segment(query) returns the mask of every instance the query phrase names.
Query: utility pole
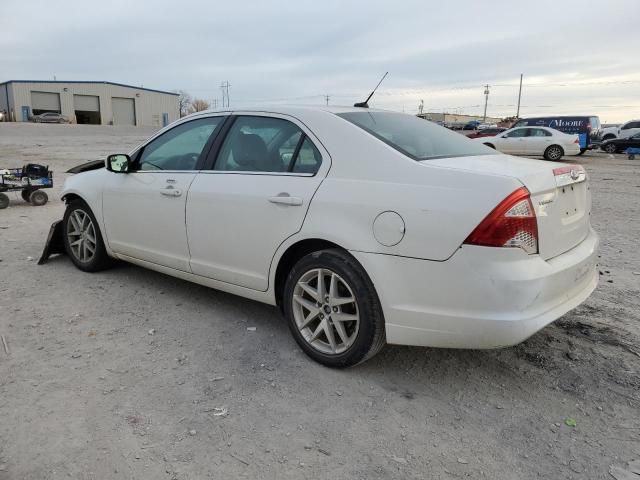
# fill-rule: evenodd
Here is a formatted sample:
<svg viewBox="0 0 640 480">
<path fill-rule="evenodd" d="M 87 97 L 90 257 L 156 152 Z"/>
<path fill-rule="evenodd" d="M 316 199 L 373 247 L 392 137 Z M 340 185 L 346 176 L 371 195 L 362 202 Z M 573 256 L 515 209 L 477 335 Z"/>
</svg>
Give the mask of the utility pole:
<svg viewBox="0 0 640 480">
<path fill-rule="evenodd" d="M 523 78 L 523 74 L 521 74 L 520 79 L 519 93 L 518 97 L 517 108 L 516 119 L 519 118 L 520 107 L 521 101 L 522 86 Z"/>
<path fill-rule="evenodd" d="M 210 107 L 215 110 L 217 109 L 218 99 L 216 98 L 212 99 L 211 98 L 210 105 L 211 103 Z"/>
<path fill-rule="evenodd" d="M 489 84 L 487 84 L 486 83 L 484 92 L 485 96 L 485 102 L 483 118 L 483 122 L 485 122 L 486 124 L 487 108 L 489 93 Z"/>
<path fill-rule="evenodd" d="M 327 107 L 329 105 L 329 101 L 330 97 L 329 95 L 324 95 Z"/>
<path fill-rule="evenodd" d="M 221 83 L 220 87 L 222 91 L 222 108 L 229 107 L 230 105 L 229 91 L 229 87 L 231 86 L 228 81 L 224 81 L 226 82 Z"/>
</svg>

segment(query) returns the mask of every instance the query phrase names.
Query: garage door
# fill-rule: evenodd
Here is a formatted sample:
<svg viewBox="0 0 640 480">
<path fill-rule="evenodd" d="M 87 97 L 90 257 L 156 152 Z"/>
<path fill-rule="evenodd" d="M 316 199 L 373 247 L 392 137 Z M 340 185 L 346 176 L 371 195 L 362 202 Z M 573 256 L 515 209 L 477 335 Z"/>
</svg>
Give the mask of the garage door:
<svg viewBox="0 0 640 480">
<path fill-rule="evenodd" d="M 79 124 L 101 124 L 99 101 L 99 96 L 83 95 L 74 94 L 73 98 L 74 104 L 74 111 L 76 118 L 76 122 Z"/>
<path fill-rule="evenodd" d="M 136 125 L 135 116 L 135 107 L 133 98 L 126 98 L 112 97 L 113 123 L 115 125 Z"/>
<path fill-rule="evenodd" d="M 31 102 L 33 113 L 36 115 L 47 112 L 54 112 L 61 113 L 60 104 L 60 98 L 59 93 L 31 91 Z"/>
<path fill-rule="evenodd" d="M 88 111 L 99 112 L 99 96 L 83 95 L 74 95 L 74 109 L 82 111 Z"/>
</svg>

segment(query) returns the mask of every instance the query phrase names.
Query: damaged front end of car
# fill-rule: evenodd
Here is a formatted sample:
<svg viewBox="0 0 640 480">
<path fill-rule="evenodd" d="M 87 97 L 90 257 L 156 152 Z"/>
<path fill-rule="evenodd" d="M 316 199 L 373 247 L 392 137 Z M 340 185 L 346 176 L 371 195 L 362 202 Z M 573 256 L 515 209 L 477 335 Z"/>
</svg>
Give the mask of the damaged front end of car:
<svg viewBox="0 0 640 480">
<path fill-rule="evenodd" d="M 51 226 L 47 238 L 46 243 L 41 256 L 38 262 L 38 266 L 46 263 L 50 256 L 56 254 L 66 254 L 64 243 L 63 234 L 63 220 L 57 220 Z"/>
</svg>

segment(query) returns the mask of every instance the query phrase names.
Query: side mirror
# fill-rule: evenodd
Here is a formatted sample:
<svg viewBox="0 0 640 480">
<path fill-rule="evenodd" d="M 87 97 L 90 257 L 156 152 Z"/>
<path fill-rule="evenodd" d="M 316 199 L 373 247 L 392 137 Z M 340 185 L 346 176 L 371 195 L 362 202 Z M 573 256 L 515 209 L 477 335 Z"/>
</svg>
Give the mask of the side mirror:
<svg viewBox="0 0 640 480">
<path fill-rule="evenodd" d="M 130 158 L 127 154 L 115 154 L 113 155 L 109 155 L 106 160 L 106 166 L 107 170 L 116 173 L 125 173 L 129 172 Z"/>
</svg>

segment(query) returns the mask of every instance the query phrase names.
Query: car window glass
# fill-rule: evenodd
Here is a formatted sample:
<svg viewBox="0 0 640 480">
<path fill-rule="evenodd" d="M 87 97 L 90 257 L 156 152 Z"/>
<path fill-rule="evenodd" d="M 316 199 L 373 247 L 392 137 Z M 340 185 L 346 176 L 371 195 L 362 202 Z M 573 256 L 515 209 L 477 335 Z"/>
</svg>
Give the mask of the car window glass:
<svg viewBox="0 0 640 480">
<path fill-rule="evenodd" d="M 511 138 L 518 138 L 525 137 L 527 129 L 523 128 L 519 128 L 519 129 L 514 130 L 506 134 L 506 137 Z"/>
<path fill-rule="evenodd" d="M 303 142 L 294 161 L 291 171 L 295 173 L 311 173 L 315 174 L 319 169 L 321 162 L 321 155 L 319 151 L 307 136 Z"/>
<path fill-rule="evenodd" d="M 494 150 L 455 132 L 448 130 L 433 123 L 411 115 L 389 112 L 358 112 L 339 113 L 338 116 L 359 127 L 369 134 L 410 158 L 417 160 L 427 160 L 435 158 L 444 158 L 464 156 L 496 154 Z"/>
<path fill-rule="evenodd" d="M 302 132 L 295 124 L 286 120 L 268 117 L 239 116 L 228 133 L 223 144 L 213 170 L 231 171 L 262 172 L 287 172 Z"/>
<path fill-rule="evenodd" d="M 529 129 L 530 131 L 529 136 L 536 137 L 542 137 L 551 136 L 553 135 L 545 130 L 537 128 L 533 128 L 535 129 Z"/>
<path fill-rule="evenodd" d="M 204 118 L 181 124 L 168 131 L 145 146 L 139 161 L 138 170 L 194 170 L 200 155 L 210 136 L 221 123 L 224 117 L 219 116 Z"/>
</svg>

